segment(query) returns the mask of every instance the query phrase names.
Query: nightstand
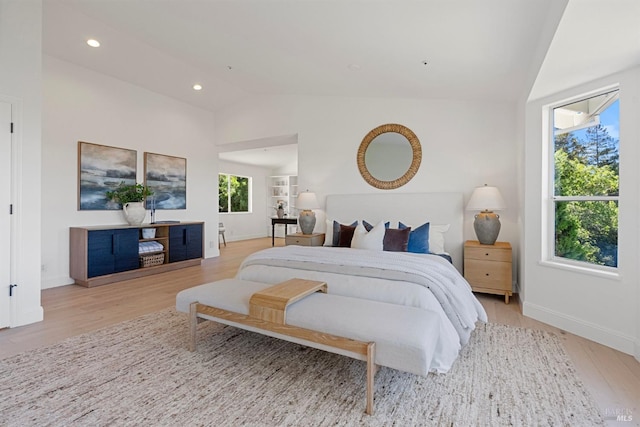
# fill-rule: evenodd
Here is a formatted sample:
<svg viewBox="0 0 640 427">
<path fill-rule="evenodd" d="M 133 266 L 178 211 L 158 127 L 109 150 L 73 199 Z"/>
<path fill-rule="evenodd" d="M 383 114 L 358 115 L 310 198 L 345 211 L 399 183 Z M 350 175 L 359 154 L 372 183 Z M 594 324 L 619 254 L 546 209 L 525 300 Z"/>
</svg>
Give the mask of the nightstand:
<svg viewBox="0 0 640 427">
<path fill-rule="evenodd" d="M 481 244 L 477 241 L 466 241 L 464 247 L 464 276 L 471 286 L 473 291 L 478 292 L 505 295 L 505 304 L 509 304 L 509 298 L 512 294 L 512 250 L 511 245 L 507 242 L 497 242 L 493 245 L 485 245 Z"/>
<path fill-rule="evenodd" d="M 296 233 L 292 234 L 286 235 L 285 240 L 286 245 L 312 246 L 321 246 L 324 244 L 325 234 L 323 233 L 315 233 L 306 235 L 301 233 Z"/>
</svg>

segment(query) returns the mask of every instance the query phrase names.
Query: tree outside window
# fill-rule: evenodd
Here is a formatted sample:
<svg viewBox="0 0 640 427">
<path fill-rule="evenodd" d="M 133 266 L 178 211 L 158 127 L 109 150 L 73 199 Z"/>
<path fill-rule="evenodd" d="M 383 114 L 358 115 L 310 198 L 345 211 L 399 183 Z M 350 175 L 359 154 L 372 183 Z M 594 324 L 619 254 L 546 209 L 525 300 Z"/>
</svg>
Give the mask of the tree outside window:
<svg viewBox="0 0 640 427">
<path fill-rule="evenodd" d="M 250 212 L 250 178 L 227 174 L 219 174 L 219 213 L 242 212 Z"/>
<path fill-rule="evenodd" d="M 553 170 L 554 172 L 553 205 L 555 222 L 554 249 L 555 257 L 610 267 L 617 267 L 618 253 L 619 149 L 619 114 L 618 91 L 616 90 L 553 108 L 554 140 Z"/>
</svg>

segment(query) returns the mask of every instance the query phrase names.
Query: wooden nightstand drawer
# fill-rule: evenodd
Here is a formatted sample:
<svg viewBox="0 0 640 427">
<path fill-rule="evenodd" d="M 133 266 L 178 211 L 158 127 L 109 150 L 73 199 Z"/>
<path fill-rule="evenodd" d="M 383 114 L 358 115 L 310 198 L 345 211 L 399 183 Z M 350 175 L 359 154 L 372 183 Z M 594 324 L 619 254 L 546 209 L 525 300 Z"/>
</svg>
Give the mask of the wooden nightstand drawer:
<svg viewBox="0 0 640 427">
<path fill-rule="evenodd" d="M 472 286 L 485 287 L 511 291 L 511 278 L 512 274 L 511 267 L 511 263 L 501 262 L 486 262 L 483 260 L 465 259 L 464 265 L 465 277 Z"/>
<path fill-rule="evenodd" d="M 313 234 L 305 235 L 301 233 L 295 233 L 293 234 L 286 235 L 285 240 L 286 245 L 312 246 L 322 246 L 324 243 L 325 233 L 317 233 Z"/>
<path fill-rule="evenodd" d="M 464 254 L 465 259 L 473 259 L 486 261 L 490 261 L 507 262 L 511 263 L 511 251 L 510 247 L 506 248 L 501 247 L 489 248 L 485 245 L 479 245 L 481 246 L 472 247 L 466 246 Z M 498 242 L 497 245 L 502 242 Z"/>
</svg>

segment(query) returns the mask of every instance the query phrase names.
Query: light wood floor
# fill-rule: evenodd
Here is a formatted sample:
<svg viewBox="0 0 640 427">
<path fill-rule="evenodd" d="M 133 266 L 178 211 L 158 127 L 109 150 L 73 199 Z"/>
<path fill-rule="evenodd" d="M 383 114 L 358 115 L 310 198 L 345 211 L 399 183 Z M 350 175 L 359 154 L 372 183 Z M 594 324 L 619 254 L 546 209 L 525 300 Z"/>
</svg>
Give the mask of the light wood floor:
<svg viewBox="0 0 640 427">
<path fill-rule="evenodd" d="M 222 248 L 220 257 L 207 260 L 200 266 L 94 288 L 88 288 L 72 285 L 44 290 L 41 295 L 45 314 L 43 322 L 0 331 L 0 358 L 52 344 L 69 337 L 88 332 L 169 307 L 174 305 L 176 292 L 196 285 L 234 276 L 239 264 L 249 253 L 271 246 L 271 238 L 265 238 L 229 243 Z M 633 425 L 640 426 L 640 363 L 630 356 L 531 319 L 522 315 L 516 299 L 509 305 L 504 304 L 504 297 L 478 294 L 479 299 L 488 313 L 489 321 L 522 327 L 552 331 L 560 336 L 580 376 L 605 415 L 611 415 L 618 411 L 626 414 L 631 411 L 633 422 L 623 422 L 608 421 L 609 425 L 623 426 Z M 276 239 L 276 245 L 284 245 L 284 239 Z"/>
</svg>

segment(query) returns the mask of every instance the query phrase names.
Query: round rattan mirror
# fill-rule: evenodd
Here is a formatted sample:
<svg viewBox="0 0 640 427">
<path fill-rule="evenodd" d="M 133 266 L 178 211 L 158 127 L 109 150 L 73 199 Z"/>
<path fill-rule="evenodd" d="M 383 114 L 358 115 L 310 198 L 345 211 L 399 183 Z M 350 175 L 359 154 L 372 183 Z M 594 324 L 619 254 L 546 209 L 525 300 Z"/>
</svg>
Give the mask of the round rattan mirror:
<svg viewBox="0 0 640 427">
<path fill-rule="evenodd" d="M 397 124 L 385 124 L 375 128 L 366 135 L 360 144 L 357 155 L 357 162 L 358 168 L 364 180 L 375 188 L 384 189 L 393 189 L 398 188 L 410 181 L 416 173 L 420 165 L 422 156 L 421 145 L 416 135 L 407 127 Z"/>
</svg>

